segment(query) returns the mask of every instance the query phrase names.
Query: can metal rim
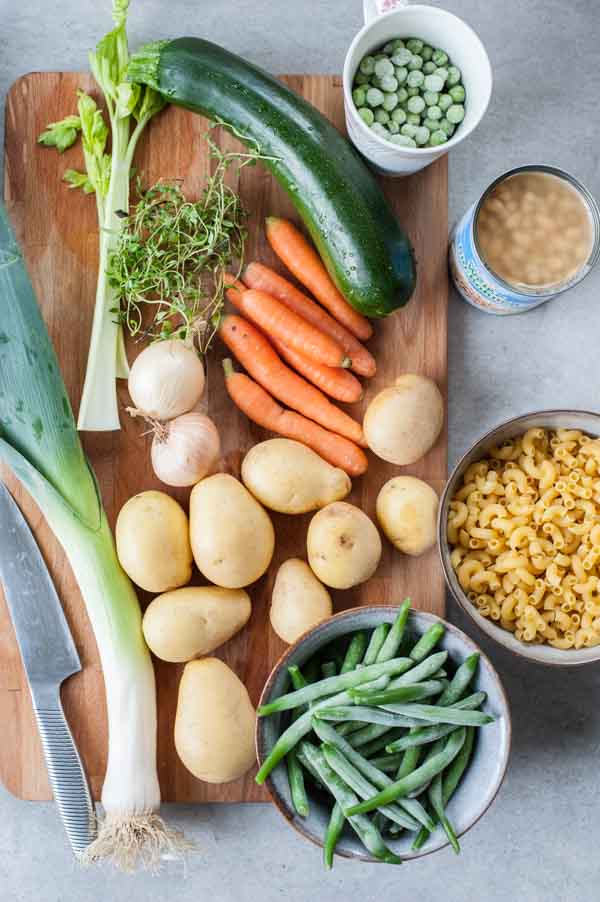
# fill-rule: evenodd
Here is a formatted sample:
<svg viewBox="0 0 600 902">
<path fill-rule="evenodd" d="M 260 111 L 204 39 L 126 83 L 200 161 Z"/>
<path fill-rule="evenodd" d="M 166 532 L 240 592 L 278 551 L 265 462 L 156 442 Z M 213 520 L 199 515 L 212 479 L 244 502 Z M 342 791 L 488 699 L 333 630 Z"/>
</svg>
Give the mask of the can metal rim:
<svg viewBox="0 0 600 902">
<path fill-rule="evenodd" d="M 530 163 L 519 166 L 506 171 L 495 178 L 485 190 L 476 204 L 473 213 L 472 225 L 473 243 L 478 256 L 483 266 L 504 289 L 513 292 L 517 291 L 521 295 L 533 298 L 540 297 L 554 297 L 569 289 L 583 279 L 595 265 L 600 255 L 600 210 L 594 197 L 584 184 L 574 176 L 565 170 L 551 165 Z M 592 249 L 589 257 L 574 276 L 566 282 L 560 283 L 549 291 L 547 286 L 542 290 L 528 289 L 521 286 L 517 289 L 494 272 L 484 261 L 477 239 L 477 219 L 483 203 L 496 186 L 507 179 L 523 172 L 541 172 L 553 175 L 566 181 L 575 189 L 585 202 L 593 221 L 594 233 L 594 240 Z"/>
</svg>

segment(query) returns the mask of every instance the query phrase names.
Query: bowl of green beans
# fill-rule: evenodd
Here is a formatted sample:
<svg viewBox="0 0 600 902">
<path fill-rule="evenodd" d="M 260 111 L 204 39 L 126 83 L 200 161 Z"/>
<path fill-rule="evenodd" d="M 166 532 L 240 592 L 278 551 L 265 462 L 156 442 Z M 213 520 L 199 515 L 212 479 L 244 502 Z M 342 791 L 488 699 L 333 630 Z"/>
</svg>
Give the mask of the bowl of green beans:
<svg viewBox="0 0 600 902">
<path fill-rule="evenodd" d="M 325 866 L 331 868 L 335 855 L 369 861 L 393 864 L 432 853 L 450 844 L 458 854 L 461 836 L 475 824 L 495 799 L 507 768 L 511 737 L 510 708 L 500 680 L 490 661 L 461 630 L 431 614 L 412 610 L 408 598 L 399 607 L 377 606 L 352 609 L 338 614 L 309 631 L 282 656 L 265 685 L 258 708 L 256 741 L 258 764 L 257 783 L 264 784 L 277 808 L 301 835 L 322 847 Z"/>
</svg>

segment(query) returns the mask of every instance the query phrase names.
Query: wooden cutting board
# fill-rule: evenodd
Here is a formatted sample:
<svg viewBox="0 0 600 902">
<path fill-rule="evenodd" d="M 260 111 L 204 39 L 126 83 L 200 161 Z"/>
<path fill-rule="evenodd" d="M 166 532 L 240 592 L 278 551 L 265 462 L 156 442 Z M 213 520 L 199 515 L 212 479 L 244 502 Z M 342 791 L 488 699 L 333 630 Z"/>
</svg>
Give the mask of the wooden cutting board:
<svg viewBox="0 0 600 902">
<path fill-rule="evenodd" d="M 69 189 L 60 181 L 63 170 L 83 166 L 79 145 L 62 155 L 37 145 L 36 137 L 47 124 L 75 111 L 77 88 L 92 89 L 91 77 L 74 73 L 34 73 L 17 80 L 7 97 L 5 197 L 57 353 L 73 406 L 78 408 L 87 354 L 96 283 L 98 238 L 94 198 Z M 378 374 L 366 387 L 365 403 L 404 370 L 431 375 L 445 394 L 447 378 L 447 164 L 444 158 L 410 179 L 384 180 L 384 190 L 415 245 L 419 266 L 417 291 L 407 308 L 378 323 L 370 347 L 378 360 Z M 63 688 L 63 704 L 97 798 L 101 791 L 107 744 L 106 719 L 102 675 L 95 643 L 78 589 L 63 555 L 34 505 L 5 470 L 3 474 L 34 530 L 56 584 L 84 666 Z M 4 601 L 0 596 L 0 779 L 11 792 L 25 799 L 44 800 L 51 797 L 29 695 Z M 244 682 L 255 704 L 268 673 L 285 647 L 269 626 L 268 611 L 271 588 L 278 564 L 292 556 L 303 556 L 308 517 L 273 516 L 278 541 L 275 558 L 268 574 L 250 589 L 254 610 L 247 628 L 218 651 Z M 185 194 L 197 196 L 211 167 L 204 139 L 207 121 L 188 112 L 170 107 L 148 126 L 135 161 L 146 185 L 161 178 L 182 178 Z M 173 745 L 173 726 L 181 667 L 156 661 L 159 718 L 158 763 L 163 800 L 187 802 L 265 800 L 265 791 L 254 784 L 253 774 L 228 785 L 212 786 L 194 779 L 179 762 Z M 121 506 L 134 493 L 160 487 L 150 467 L 150 438 L 142 436 L 143 428 L 123 412 L 121 432 L 83 435 L 84 445 L 99 479 L 104 501 L 112 525 Z M 375 576 L 366 584 L 351 591 L 334 593 L 336 611 L 367 603 L 391 604 L 410 594 L 416 607 L 444 615 L 443 579 L 435 550 L 416 560 L 402 556 L 385 542 L 382 562 Z M 223 348 L 215 346 L 208 363 L 209 412 L 221 431 L 224 469 L 237 475 L 246 449 L 267 436 L 233 407 L 224 389 L 221 365 Z M 279 267 L 265 240 L 262 225 L 265 215 L 276 214 L 298 219 L 290 202 L 265 168 L 244 168 L 237 185 L 250 215 L 248 257 Z M 335 76 L 285 76 L 283 80 L 324 112 L 342 130 L 344 121 L 341 80 Z M 376 496 L 386 479 L 405 470 L 388 465 L 371 456 L 369 474 L 355 482 L 351 499 L 373 516 Z M 445 432 L 426 458 L 404 471 L 426 479 L 439 492 L 445 479 L 447 443 Z M 235 143 L 229 136 L 217 133 L 218 144 L 232 148 Z M 123 409 L 129 401 L 124 382 L 118 392 Z M 188 491 L 173 492 L 186 505 Z"/>
</svg>

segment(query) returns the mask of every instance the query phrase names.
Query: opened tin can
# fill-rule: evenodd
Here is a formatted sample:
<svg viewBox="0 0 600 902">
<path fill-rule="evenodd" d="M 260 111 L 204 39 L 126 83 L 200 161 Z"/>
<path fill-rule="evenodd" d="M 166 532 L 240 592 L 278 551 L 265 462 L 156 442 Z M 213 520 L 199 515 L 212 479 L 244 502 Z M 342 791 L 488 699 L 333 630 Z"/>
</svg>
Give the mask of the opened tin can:
<svg viewBox="0 0 600 902">
<path fill-rule="evenodd" d="M 455 286 L 466 301 L 485 312 L 500 315 L 509 315 L 524 312 L 540 305 L 569 289 L 583 279 L 595 264 L 600 253 L 600 212 L 592 195 L 579 181 L 565 171 L 551 166 L 531 164 L 513 169 L 501 175 L 488 187 L 479 200 L 469 208 L 453 229 L 450 240 L 449 255 L 450 269 Z M 578 197 L 589 218 L 590 247 L 580 265 L 563 280 L 555 281 L 550 284 L 547 278 L 541 286 L 524 284 L 518 281 L 510 281 L 491 266 L 482 247 L 479 218 L 486 214 L 486 201 L 500 191 L 506 181 L 524 173 L 554 176 L 563 181 Z M 561 227 L 560 216 L 555 225 Z"/>
</svg>

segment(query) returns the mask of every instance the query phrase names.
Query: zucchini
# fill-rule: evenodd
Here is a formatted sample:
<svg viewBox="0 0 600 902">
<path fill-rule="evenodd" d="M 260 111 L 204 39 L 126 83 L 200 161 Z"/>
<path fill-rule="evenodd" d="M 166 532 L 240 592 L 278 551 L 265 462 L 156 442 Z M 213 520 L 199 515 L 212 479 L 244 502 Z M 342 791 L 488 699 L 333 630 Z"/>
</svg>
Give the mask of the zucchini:
<svg viewBox="0 0 600 902">
<path fill-rule="evenodd" d="M 357 310 L 369 317 L 384 317 L 408 301 L 415 286 L 415 266 L 412 248 L 385 199 L 375 179 L 350 144 L 317 109 L 269 74 L 217 45 L 198 38 L 187 37 L 148 44 L 131 57 L 128 73 L 129 80 L 152 86 L 170 102 L 199 113 L 228 127 L 239 139 L 257 148 L 262 155 L 273 158 L 264 162 L 290 196 L 338 289 Z"/>
</svg>

